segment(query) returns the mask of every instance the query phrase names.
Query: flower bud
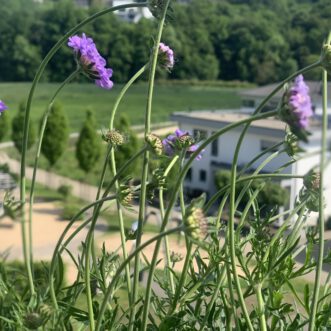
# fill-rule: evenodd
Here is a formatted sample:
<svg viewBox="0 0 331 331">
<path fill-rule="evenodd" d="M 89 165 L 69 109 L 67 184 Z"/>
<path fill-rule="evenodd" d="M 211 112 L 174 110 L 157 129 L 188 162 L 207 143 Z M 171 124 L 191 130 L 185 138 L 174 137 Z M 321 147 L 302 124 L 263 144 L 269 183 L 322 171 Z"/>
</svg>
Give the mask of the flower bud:
<svg viewBox="0 0 331 331">
<path fill-rule="evenodd" d="M 331 74 L 331 45 L 329 44 L 324 44 L 322 48 L 321 60 L 321 64 L 328 73 L 329 74 Z"/>
<path fill-rule="evenodd" d="M 28 312 L 24 317 L 24 326 L 29 329 L 31 330 L 35 330 L 42 326 L 45 322 L 45 317 L 40 314 L 36 312 Z"/>
<path fill-rule="evenodd" d="M 156 135 L 152 133 L 148 134 L 147 134 L 145 139 L 150 149 L 157 155 L 161 155 L 163 152 L 163 147 L 162 140 Z"/>
<path fill-rule="evenodd" d="M 207 221 L 202 209 L 198 208 L 193 205 L 188 208 L 184 219 L 184 224 L 186 228 L 187 233 L 194 239 L 199 239 L 204 235 L 207 233 Z"/>
<path fill-rule="evenodd" d="M 299 153 L 305 151 L 301 148 L 300 148 L 298 143 L 299 141 L 298 137 L 291 132 L 288 132 L 285 137 L 284 143 L 284 147 L 287 154 L 291 157 L 293 157 Z"/>
<path fill-rule="evenodd" d="M 320 172 L 316 171 L 317 170 L 312 169 L 305 175 L 303 181 L 304 185 L 307 189 L 312 191 L 318 193 L 320 186 Z"/>
<path fill-rule="evenodd" d="M 102 135 L 103 140 L 115 147 L 116 146 L 120 146 L 124 144 L 125 140 L 123 135 L 118 131 L 114 129 L 113 129 Z"/>
<path fill-rule="evenodd" d="M 177 253 L 173 251 L 172 251 L 170 255 L 170 260 L 172 263 L 176 263 L 181 261 L 183 260 L 183 256 L 179 253 Z"/>
</svg>

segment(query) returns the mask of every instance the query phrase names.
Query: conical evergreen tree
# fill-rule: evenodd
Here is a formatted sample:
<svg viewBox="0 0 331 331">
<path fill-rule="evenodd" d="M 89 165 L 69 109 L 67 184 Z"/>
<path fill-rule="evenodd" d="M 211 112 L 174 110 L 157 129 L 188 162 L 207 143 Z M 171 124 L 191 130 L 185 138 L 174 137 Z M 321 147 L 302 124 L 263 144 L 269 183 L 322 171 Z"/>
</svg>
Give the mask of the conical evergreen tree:
<svg viewBox="0 0 331 331">
<path fill-rule="evenodd" d="M 12 123 L 12 140 L 17 150 L 21 153 L 23 141 L 24 120 L 25 116 L 25 102 L 21 102 L 19 106 L 19 109 L 17 115 L 13 118 Z M 27 148 L 29 149 L 32 147 L 36 140 L 36 132 L 34 123 L 30 120 L 29 128 L 28 141 Z"/>
<path fill-rule="evenodd" d="M 68 121 L 65 113 L 59 103 L 55 103 L 52 107 L 49 115 L 47 124 L 45 130 L 44 137 L 41 149 L 42 154 L 44 155 L 49 162 L 50 166 L 53 166 L 56 162 L 63 154 L 66 148 L 69 136 L 69 132 Z"/>
<path fill-rule="evenodd" d="M 76 157 L 78 161 L 80 168 L 86 172 L 86 173 L 90 172 L 97 162 L 100 157 L 101 151 L 101 140 L 97 133 L 96 124 L 92 111 L 88 110 L 86 115 L 86 119 L 80 132 L 79 138 L 76 145 Z"/>
<path fill-rule="evenodd" d="M 3 112 L 0 117 L 0 141 L 2 141 L 5 137 L 7 134 L 9 130 L 9 118 L 7 113 L 5 112 Z"/>
</svg>

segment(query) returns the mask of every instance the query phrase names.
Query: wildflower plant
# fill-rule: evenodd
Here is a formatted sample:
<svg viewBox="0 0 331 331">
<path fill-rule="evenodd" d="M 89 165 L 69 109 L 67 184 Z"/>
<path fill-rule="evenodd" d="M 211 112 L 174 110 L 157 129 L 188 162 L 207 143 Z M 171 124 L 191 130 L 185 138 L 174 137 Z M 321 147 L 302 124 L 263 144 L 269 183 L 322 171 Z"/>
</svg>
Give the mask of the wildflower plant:
<svg viewBox="0 0 331 331">
<path fill-rule="evenodd" d="M 330 254 L 324 254 L 324 172 L 327 161 L 327 100 L 326 95 L 328 60 L 328 47 L 324 47 L 321 59 L 284 79 L 260 104 L 252 115 L 218 129 L 201 141 L 187 131 L 179 129 L 163 138 L 151 133 L 154 87 L 158 65 L 165 70 L 176 70 L 173 50 L 161 42 L 170 0 L 152 0 L 107 8 L 89 17 L 66 33 L 49 52 L 38 69 L 29 94 L 25 111 L 25 116 L 19 203 L 7 196 L 6 207 L 12 217 L 21 220 L 25 267 L 24 285 L 15 283 L 5 263 L 0 263 L 0 330 L 36 329 L 51 330 L 164 330 L 288 330 L 328 330 L 330 326 L 330 289 L 329 278 L 324 285 L 321 280 L 322 263 L 331 263 Z M 109 126 L 100 138 L 107 146 L 95 200 L 80 210 L 70 221 L 56 244 L 50 264 L 45 266 L 48 279 L 42 286 L 38 283 L 33 265 L 33 239 L 32 235 L 34 190 L 39 158 L 45 130 L 55 100 L 62 89 L 80 73 L 87 75 L 99 87 L 109 90 L 113 87 L 112 71 L 101 56 L 92 38 L 78 32 L 87 24 L 112 11 L 128 8 L 149 6 L 158 22 L 151 54 L 145 65 L 122 87 L 110 112 Z M 48 63 L 64 44 L 72 48 L 77 62 L 77 70 L 61 83 L 48 104 L 40 128 L 29 200 L 29 215 L 26 215 L 26 156 L 30 114 L 35 89 Z M 191 201 L 184 193 L 184 180 L 193 162 L 201 160 L 211 143 L 226 133 L 239 128 L 241 133 L 233 155 L 229 182 L 208 198 L 204 195 Z M 121 102 L 132 85 L 144 72 L 148 72 L 148 88 L 145 114 L 144 145 L 120 167 L 116 164 L 117 147 L 127 143 L 123 134 L 114 128 L 114 121 L 121 108 Z M 289 165 L 295 164 L 301 152 L 301 141 L 307 141 L 312 108 L 308 89 L 302 74 L 321 66 L 323 77 L 323 111 L 320 167 L 303 176 L 285 172 Z M 239 153 L 247 132 L 253 122 L 278 117 L 288 126 L 285 139 L 256 155 L 239 170 Z M 260 198 L 265 186 L 275 178 L 303 179 L 303 187 L 293 206 L 281 211 L 278 204 L 266 209 Z M 106 243 L 99 249 L 93 234 L 100 219 L 105 202 L 115 205 L 121 244 L 115 252 L 108 252 Z M 146 220 L 148 202 L 158 197 L 157 213 L 159 220 L 157 232 L 147 239 L 143 238 Z M 142 158 L 140 183 L 132 188 L 123 179 L 123 175 L 129 166 Z M 70 285 L 64 282 L 64 263 L 62 257 L 67 252 L 76 267 L 76 278 Z M 88 231 L 79 253 L 75 254 L 68 249 L 68 244 L 84 229 Z M 314 289 L 306 285 L 303 293 L 299 293 L 296 281 L 315 270 Z M 277 110 L 261 112 L 272 96 L 285 89 L 282 100 Z M 264 171 L 270 162 L 286 154 L 291 158 L 272 173 Z M 129 206 L 137 213 L 137 220 L 129 230 L 125 226 L 125 208 Z M 317 232 L 305 227 L 311 213 L 317 211 L 319 215 Z M 181 234 L 184 238 L 184 253 L 178 252 L 173 245 L 173 234 Z M 176 205 L 179 221 L 176 226 L 170 221 Z M 174 168 L 177 175 L 172 185 L 167 185 Z M 304 261 L 298 264 L 295 257 L 304 253 Z M 318 248 L 318 260 L 313 258 L 313 251 Z M 257 162 L 259 163 L 252 173 L 247 172 Z M 82 222 L 73 228 L 75 221 L 81 218 Z M 153 256 L 150 260 L 145 255 L 147 251 Z M 129 251 L 128 241 L 135 243 Z M 6 109 L 1 101 L 0 112 Z M 142 274 L 146 275 L 143 282 L 139 282 Z"/>
</svg>

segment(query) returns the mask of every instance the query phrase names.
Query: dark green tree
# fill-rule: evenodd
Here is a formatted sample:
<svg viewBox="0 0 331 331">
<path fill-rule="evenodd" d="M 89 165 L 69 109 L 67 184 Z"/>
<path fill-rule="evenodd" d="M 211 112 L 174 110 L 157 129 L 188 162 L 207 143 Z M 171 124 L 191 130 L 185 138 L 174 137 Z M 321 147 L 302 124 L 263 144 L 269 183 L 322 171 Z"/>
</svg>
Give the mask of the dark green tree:
<svg viewBox="0 0 331 331">
<path fill-rule="evenodd" d="M 118 170 L 131 156 L 132 156 L 138 151 L 139 145 L 139 140 L 136 134 L 132 131 L 130 127 L 130 123 L 127 117 L 123 115 L 121 115 L 115 126 L 115 128 L 127 137 L 126 142 L 122 145 L 117 147 L 117 149 L 115 152 L 115 157 Z M 138 162 L 136 161 L 129 166 L 123 175 L 124 176 L 134 176 L 136 171 L 138 168 Z"/>
<path fill-rule="evenodd" d="M 64 152 L 66 148 L 69 136 L 69 132 L 68 121 L 65 113 L 62 107 L 59 103 L 55 103 L 52 107 L 49 115 L 47 124 L 45 130 L 43 142 L 41 147 L 41 151 L 48 161 L 51 167 L 52 167 L 61 156 Z"/>
<path fill-rule="evenodd" d="M 9 130 L 9 121 L 8 114 L 5 112 L 3 112 L 0 117 L 0 141 L 2 141 L 5 137 L 7 134 Z"/>
<path fill-rule="evenodd" d="M 76 145 L 76 157 L 78 161 L 80 168 L 86 172 L 86 173 L 90 172 L 97 162 L 100 157 L 101 151 L 101 140 L 97 132 L 95 119 L 91 110 L 87 110 L 86 119 L 80 132 L 79 138 Z"/>
<path fill-rule="evenodd" d="M 19 106 L 19 109 L 17 115 L 13 118 L 12 123 L 12 140 L 17 150 L 21 153 L 23 141 L 24 120 L 25 116 L 25 102 L 21 102 Z M 29 149 L 32 147 L 35 142 L 36 138 L 36 132 L 34 123 L 30 120 L 27 148 Z"/>
</svg>

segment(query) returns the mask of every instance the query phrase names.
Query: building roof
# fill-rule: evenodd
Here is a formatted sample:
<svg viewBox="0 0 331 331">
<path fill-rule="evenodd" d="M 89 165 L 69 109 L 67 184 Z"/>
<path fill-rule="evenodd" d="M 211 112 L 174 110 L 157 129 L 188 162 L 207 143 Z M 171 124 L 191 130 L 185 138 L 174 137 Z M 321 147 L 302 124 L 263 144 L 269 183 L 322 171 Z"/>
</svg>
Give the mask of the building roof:
<svg viewBox="0 0 331 331">
<path fill-rule="evenodd" d="M 250 97 L 254 97 L 263 98 L 270 94 L 277 86 L 280 83 L 274 83 L 276 84 L 271 84 L 255 88 L 242 90 L 238 93 L 243 97 L 247 96 Z M 312 100 L 321 99 L 322 95 L 321 93 L 322 89 L 322 83 L 319 81 L 306 81 L 306 83 L 310 89 L 310 93 Z M 328 99 L 331 100 L 331 82 L 329 82 L 328 85 Z M 281 90 L 276 94 L 275 98 L 279 98 L 283 95 L 283 90 Z"/>
<path fill-rule="evenodd" d="M 219 110 L 215 111 L 200 111 L 180 112 L 176 112 L 171 115 L 171 120 L 181 123 L 189 124 L 198 128 L 202 128 L 204 127 L 218 130 L 228 125 L 248 118 L 252 116 L 252 113 L 242 112 L 235 110 Z M 251 122 L 249 132 L 262 135 L 277 137 L 283 137 L 285 133 L 286 125 L 285 123 L 274 117 Z M 309 131 L 312 133 L 310 140 L 315 138 L 319 139 L 321 131 L 321 121 L 316 117 L 311 120 Z M 331 135 L 331 129 L 329 124 L 329 131 L 328 135 Z M 237 130 L 242 130 L 242 126 L 235 129 Z"/>
</svg>

